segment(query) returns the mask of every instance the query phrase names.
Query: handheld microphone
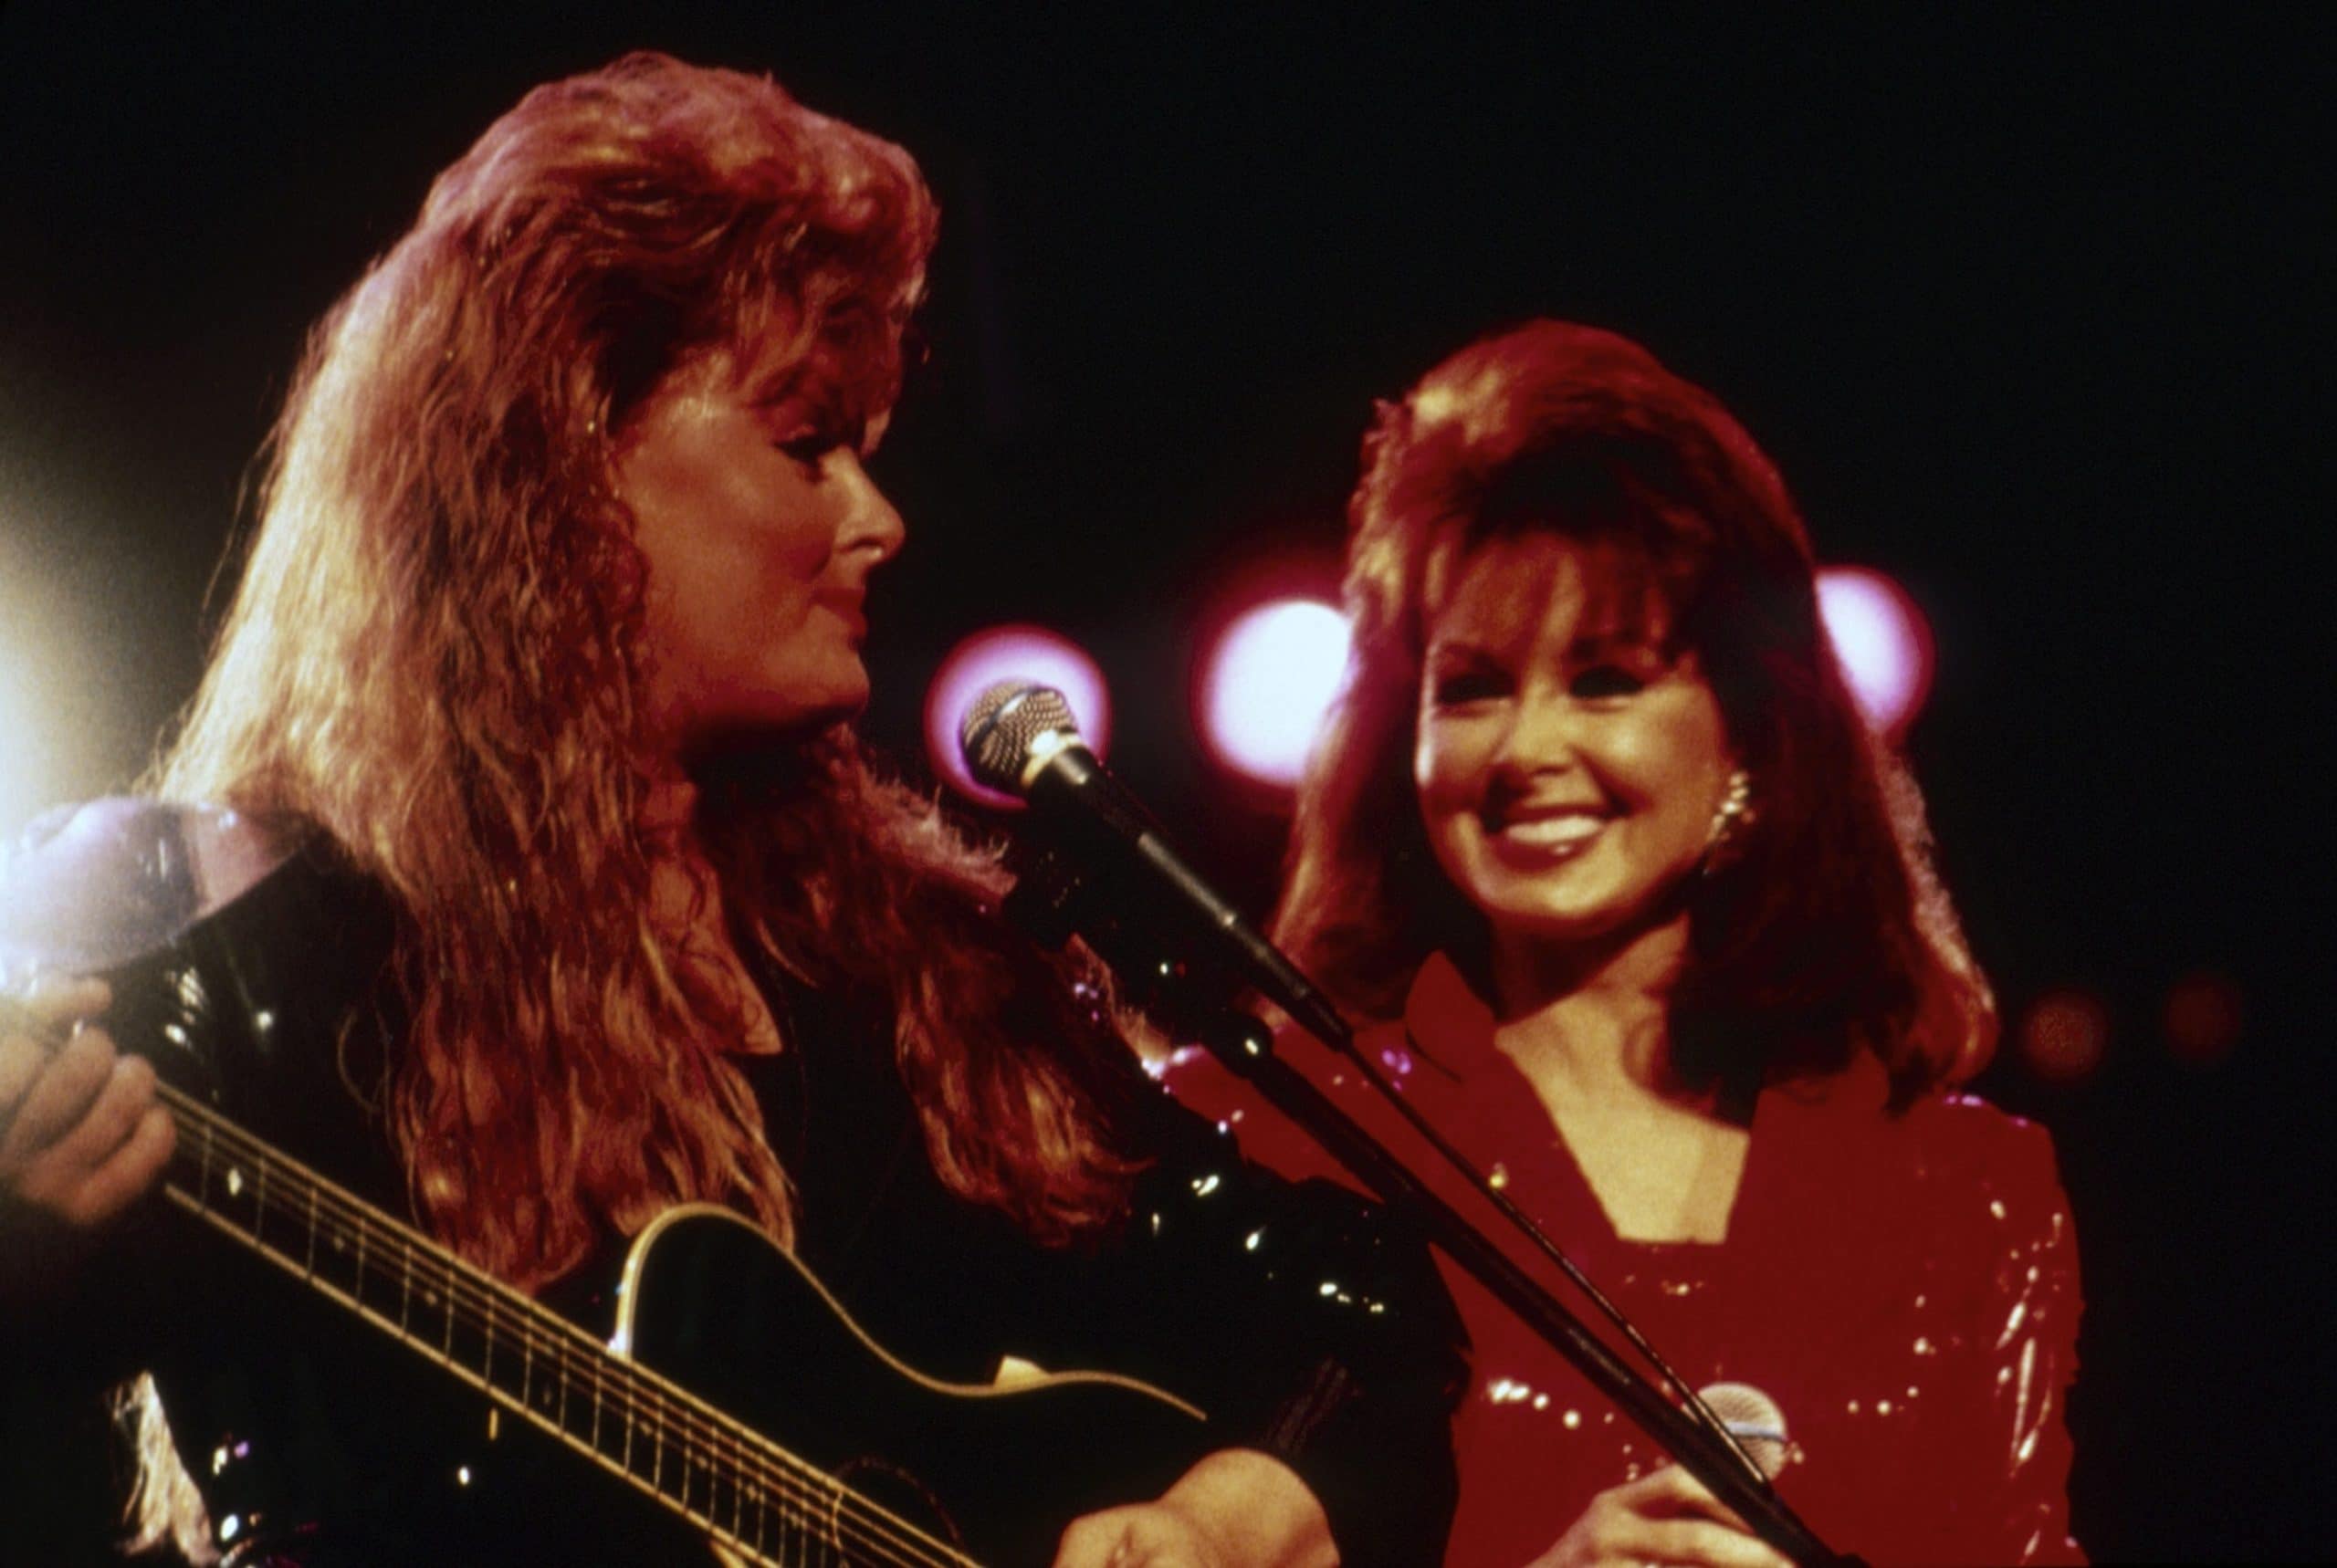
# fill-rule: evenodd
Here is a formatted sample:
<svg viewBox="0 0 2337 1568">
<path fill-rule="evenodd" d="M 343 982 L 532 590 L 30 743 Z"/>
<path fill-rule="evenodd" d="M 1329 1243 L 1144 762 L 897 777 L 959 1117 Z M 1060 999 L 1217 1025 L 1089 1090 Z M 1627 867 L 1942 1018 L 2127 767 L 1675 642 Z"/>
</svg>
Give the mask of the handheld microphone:
<svg viewBox="0 0 2337 1568">
<path fill-rule="evenodd" d="M 989 686 L 968 708 L 960 727 L 961 751 L 974 778 L 990 787 L 1021 797 L 1083 864 L 1100 864 L 1119 895 L 1118 915 L 1179 934 L 1198 950 L 1185 955 L 1259 991 L 1304 1024 L 1345 1029 L 1330 1001 L 1168 845 L 1148 810 L 1104 768 L 1082 737 L 1065 698 L 1053 687 L 1010 679 Z"/>
<path fill-rule="evenodd" d="M 1793 1457 L 1783 1412 L 1769 1394 L 1754 1385 L 1734 1382 L 1717 1382 L 1698 1390 L 1698 1396 L 1766 1478 L 1774 1479 Z"/>
</svg>

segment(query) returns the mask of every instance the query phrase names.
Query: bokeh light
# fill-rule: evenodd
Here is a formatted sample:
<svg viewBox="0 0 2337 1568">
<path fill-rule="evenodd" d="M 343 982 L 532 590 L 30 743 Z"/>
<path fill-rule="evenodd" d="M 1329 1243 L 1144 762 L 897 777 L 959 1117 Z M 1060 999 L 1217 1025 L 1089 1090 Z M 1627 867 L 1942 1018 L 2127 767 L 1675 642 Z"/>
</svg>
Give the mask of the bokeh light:
<svg viewBox="0 0 2337 1568">
<path fill-rule="evenodd" d="M 1198 727 L 1205 749 L 1221 765 L 1254 781 L 1286 789 L 1294 786 L 1304 768 L 1311 744 L 1344 674 L 1349 643 L 1347 620 L 1336 609 L 1317 600 L 1287 598 L 1264 602 L 1232 619 L 1208 656 L 1198 685 Z"/>
<path fill-rule="evenodd" d="M 63 645 L 55 606 L 47 601 L 44 583 L 24 568 L 7 540 L 0 538 L 0 846 L 8 842 L 30 818 L 59 799 L 68 768 L 58 748 L 58 726 L 57 655 Z"/>
<path fill-rule="evenodd" d="M 977 783 L 965 766 L 959 737 L 965 711 L 988 686 L 1011 677 L 1053 687 L 1065 696 L 1087 747 L 1100 758 L 1107 755 L 1112 715 L 1106 681 L 1096 662 L 1073 641 L 1043 626 L 1014 624 L 981 631 L 961 641 L 944 659 L 928 689 L 925 715 L 926 743 L 935 771 L 967 796 L 994 806 L 1019 806 L 1018 800 Z"/>
<path fill-rule="evenodd" d="M 0 844 L 5 844 L 21 825 L 46 803 L 49 793 L 47 778 L 48 762 L 44 743 L 45 726 L 36 709 L 28 680 L 34 666 L 11 640 L 0 643 L 0 736 L 5 738 L 0 745 Z"/>
<path fill-rule="evenodd" d="M 1821 617 L 1855 701 L 1871 726 L 1893 738 L 1904 732 L 1930 690 L 1934 646 L 1928 624 L 1908 594 L 1888 576 L 1867 568 L 1834 566 L 1821 569 L 1817 577 Z"/>
<path fill-rule="evenodd" d="M 2106 1052 L 2110 1031 L 2108 1007 L 2094 994 L 2074 987 L 2051 989 L 2034 998 L 2020 1019 L 2017 1038 L 2022 1059 L 2035 1075 L 2050 1082 L 2068 1083 L 2085 1079 L 2099 1067 Z"/>
<path fill-rule="evenodd" d="M 2162 1027 L 2168 1050 L 2176 1060 L 2196 1066 L 2211 1066 L 2227 1058 L 2238 1042 L 2243 1028 L 2245 1012 L 2241 989 L 2229 977 L 2209 970 L 2196 970 L 2180 977 L 2168 990 L 2162 1012 Z"/>
</svg>

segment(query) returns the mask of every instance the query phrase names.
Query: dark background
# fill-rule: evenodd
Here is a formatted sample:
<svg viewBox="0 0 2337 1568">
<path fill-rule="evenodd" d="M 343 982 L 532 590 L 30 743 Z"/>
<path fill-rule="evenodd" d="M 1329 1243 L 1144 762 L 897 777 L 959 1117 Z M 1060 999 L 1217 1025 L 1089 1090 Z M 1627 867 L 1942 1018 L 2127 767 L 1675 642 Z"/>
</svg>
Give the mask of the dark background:
<svg viewBox="0 0 2337 1568">
<path fill-rule="evenodd" d="M 1326 578 L 1368 408 L 1472 334 L 1538 312 L 1616 327 L 1732 404 L 1796 486 L 1825 559 L 1881 567 L 1913 592 L 1940 643 L 1935 688 L 1908 739 L 1968 926 L 2016 1023 L 2037 997 L 2074 986 L 2108 1009 L 2102 1064 L 2075 1083 L 2037 1076 L 2010 1046 L 1979 1087 L 2053 1127 L 2080 1221 L 2088 1296 L 2074 1490 L 2080 1536 L 2104 1558 L 2319 1556 L 2332 1549 L 2321 1281 L 2329 1260 L 2326 878 L 2312 736 L 2328 728 L 2315 545 L 2330 513 L 2303 476 L 2323 415 L 2331 24 L 2310 12 L 2245 8 L 1798 16 L 1628 9 L 1359 11 L 1337 22 L 1213 6 L 1043 23 L 896 6 L 646 5 L 631 14 L 545 5 L 128 7 L 15 2 L 0 9 L 0 612 L 1 685 L 37 693 L 45 787 L 58 798 L 122 788 L 199 671 L 209 583 L 238 513 L 239 487 L 311 320 L 409 221 L 431 177 L 527 87 L 641 46 L 775 73 L 806 101 L 904 142 L 943 200 L 927 372 L 876 470 L 911 524 L 910 549 L 877 582 L 871 733 L 914 763 L 923 682 L 959 635 L 1011 618 L 1049 621 L 1096 653 L 1118 697 L 1115 764 L 1232 894 L 1264 906 L 1282 823 L 1202 768 L 1185 697 L 1189 661 L 1225 583 L 1272 564 Z M 2206 971 L 2240 998 L 2237 1043 L 2210 1063 L 2171 1054 L 2160 1022 L 2170 985 Z"/>
</svg>

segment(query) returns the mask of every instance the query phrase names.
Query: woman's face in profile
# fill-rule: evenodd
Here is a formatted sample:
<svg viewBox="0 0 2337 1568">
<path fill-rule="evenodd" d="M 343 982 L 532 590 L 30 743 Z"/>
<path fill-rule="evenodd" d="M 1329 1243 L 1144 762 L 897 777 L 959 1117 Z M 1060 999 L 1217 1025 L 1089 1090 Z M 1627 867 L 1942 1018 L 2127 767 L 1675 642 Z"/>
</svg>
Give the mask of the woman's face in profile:
<svg viewBox="0 0 2337 1568">
<path fill-rule="evenodd" d="M 1691 655 L 1674 661 L 1629 618 L 1605 614 L 1598 559 L 1562 537 L 1544 532 L 1487 541 L 1430 578 L 1414 775 L 1426 832 L 1446 876 L 1490 921 L 1497 952 L 1625 935 L 1677 919 L 1666 896 L 1695 871 L 1733 767 L 1719 705 Z"/>
<path fill-rule="evenodd" d="M 756 735 L 818 727 L 857 713 L 868 697 L 868 677 L 861 657 L 866 580 L 903 542 L 902 520 L 861 465 L 882 429 L 835 429 L 832 397 L 814 377 L 794 377 L 791 391 L 760 393 L 771 378 L 752 374 L 732 351 L 712 351 L 683 361 L 624 420 L 615 467 L 618 494 L 634 515 L 634 538 L 647 563 L 648 721 L 676 755 L 686 758 Z"/>
</svg>

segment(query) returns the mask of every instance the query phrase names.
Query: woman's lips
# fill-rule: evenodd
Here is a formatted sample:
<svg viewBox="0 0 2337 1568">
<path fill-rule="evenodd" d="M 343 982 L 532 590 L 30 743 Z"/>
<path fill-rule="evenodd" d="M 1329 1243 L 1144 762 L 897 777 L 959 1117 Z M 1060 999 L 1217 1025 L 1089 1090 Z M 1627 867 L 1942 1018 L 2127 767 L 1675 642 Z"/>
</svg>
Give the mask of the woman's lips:
<svg viewBox="0 0 2337 1568">
<path fill-rule="evenodd" d="M 1489 844 L 1504 857 L 1536 863 L 1552 863 L 1581 853 L 1605 827 L 1609 819 L 1602 813 L 1572 810 L 1525 814 L 1487 824 Z"/>
<path fill-rule="evenodd" d="M 867 622 L 860 595 L 824 595 L 821 602 L 843 622 L 849 635 L 855 643 L 865 640 L 867 631 Z"/>
</svg>

